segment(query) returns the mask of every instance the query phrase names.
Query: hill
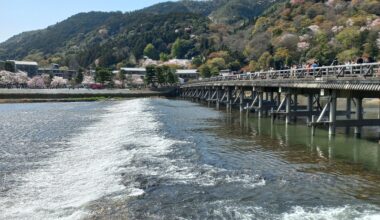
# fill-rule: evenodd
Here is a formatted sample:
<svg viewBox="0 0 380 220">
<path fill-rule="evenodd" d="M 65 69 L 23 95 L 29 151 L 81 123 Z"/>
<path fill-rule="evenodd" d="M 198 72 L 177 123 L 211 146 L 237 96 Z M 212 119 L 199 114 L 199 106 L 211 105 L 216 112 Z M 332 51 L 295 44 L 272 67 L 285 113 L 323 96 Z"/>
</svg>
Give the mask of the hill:
<svg viewBox="0 0 380 220">
<path fill-rule="evenodd" d="M 238 70 L 242 67 L 247 70 L 266 69 L 270 67 L 281 68 L 315 59 L 323 65 L 327 65 L 337 58 L 341 63 L 362 56 L 375 59 L 379 56 L 380 38 L 380 2 L 376 0 L 274 0 L 270 1 L 256 0 L 221 0 L 199 1 L 182 0 L 184 1 L 160 3 L 144 9 L 129 13 L 113 12 L 94 12 L 78 14 L 45 29 L 23 33 L 13 37 L 0 45 L 0 59 L 23 59 L 36 61 L 43 65 L 55 63 L 72 68 L 100 66 L 115 68 L 122 66 L 135 66 L 138 60 L 145 55 L 155 59 L 172 57 L 181 58 L 195 58 L 194 65 L 201 68 L 206 75 L 217 73 L 219 69 L 227 68 Z"/>
<path fill-rule="evenodd" d="M 252 69 L 265 69 L 271 66 L 277 68 L 294 64 L 301 64 L 313 59 L 317 60 L 321 65 L 330 65 L 337 58 L 339 62 L 355 61 L 359 57 L 363 57 L 372 60 L 379 59 L 380 37 L 380 2 L 371 0 L 354 1 L 331 0 L 327 1 L 315 0 L 292 0 L 284 4 L 279 4 L 273 7 L 259 18 L 252 29 L 252 34 L 250 42 L 246 46 L 244 54 L 252 61 L 251 66 Z"/>
<path fill-rule="evenodd" d="M 178 58 L 190 58 L 197 55 L 206 55 L 211 51 L 225 47 L 229 47 L 222 42 L 213 40 L 219 35 L 224 33 L 224 27 L 220 30 L 214 26 L 214 30 L 210 30 L 209 26 L 214 23 L 225 23 L 229 25 L 244 19 L 251 19 L 257 16 L 265 10 L 268 4 L 253 0 L 230 0 L 196 1 L 184 0 L 184 1 L 160 3 L 144 9 L 130 13 L 110 12 L 100 12 L 80 13 L 45 29 L 19 34 L 0 44 L 0 59 L 24 59 L 37 61 L 43 65 L 54 62 L 71 68 L 86 67 L 95 63 L 102 66 L 129 65 L 136 65 L 136 60 L 142 57 L 144 49 L 151 42 L 159 53 L 171 54 L 171 47 L 177 39 L 181 39 L 182 50 L 187 50 L 178 54 Z M 242 7 L 248 3 L 249 7 Z M 228 29 L 234 29 L 228 25 Z"/>
</svg>

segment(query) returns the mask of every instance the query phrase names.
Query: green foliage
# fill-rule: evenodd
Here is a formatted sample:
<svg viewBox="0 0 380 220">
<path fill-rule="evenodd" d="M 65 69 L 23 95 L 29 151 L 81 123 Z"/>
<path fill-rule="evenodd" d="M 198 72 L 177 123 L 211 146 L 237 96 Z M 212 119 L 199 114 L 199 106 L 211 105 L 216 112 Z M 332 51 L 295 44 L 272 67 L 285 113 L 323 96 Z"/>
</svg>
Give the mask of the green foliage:
<svg viewBox="0 0 380 220">
<path fill-rule="evenodd" d="M 170 85 L 172 85 L 178 82 L 178 76 L 176 74 L 176 70 L 168 67 L 166 66 L 164 66 L 165 72 L 165 82 L 169 84 Z"/>
<path fill-rule="evenodd" d="M 348 61 L 355 61 L 356 59 L 359 55 L 359 50 L 357 48 L 354 48 L 350 49 L 343 51 L 337 55 L 338 60 L 342 63 Z"/>
<path fill-rule="evenodd" d="M 174 43 L 172 46 L 171 52 L 171 56 L 180 59 L 187 58 L 191 58 L 188 55 L 189 50 L 192 49 L 193 45 L 191 41 L 189 40 L 180 39 L 178 38 Z"/>
<path fill-rule="evenodd" d="M 266 53 L 263 53 L 261 57 L 259 58 L 258 63 L 259 68 L 264 69 L 262 70 L 267 70 L 271 67 L 273 63 L 273 59 L 272 55 L 268 52 L 264 52 Z"/>
<path fill-rule="evenodd" d="M 249 64 L 248 68 L 250 72 L 254 72 L 259 70 L 259 66 L 257 62 L 258 61 L 252 60 L 249 62 Z"/>
<path fill-rule="evenodd" d="M 341 43 L 344 48 L 350 48 L 353 46 L 358 45 L 359 42 L 360 32 L 357 27 L 351 27 L 345 29 L 336 36 L 336 39 Z"/>
<path fill-rule="evenodd" d="M 285 66 L 289 66 L 291 63 L 291 59 L 290 61 L 291 56 L 289 50 L 286 48 L 278 48 L 275 53 L 273 57 L 274 65 L 277 68 L 275 69 L 280 69 L 284 67 Z"/>
<path fill-rule="evenodd" d="M 220 72 L 220 70 L 216 67 L 211 67 L 210 72 L 212 76 L 218 76 Z"/>
<path fill-rule="evenodd" d="M 79 69 L 77 76 L 75 78 L 75 83 L 77 84 L 81 84 L 83 81 L 84 77 L 83 73 L 83 69 Z"/>
<path fill-rule="evenodd" d="M 259 20 L 258 18 L 254 27 L 253 34 L 265 31 L 268 28 L 269 24 L 269 20 L 265 17 L 260 17 Z"/>
<path fill-rule="evenodd" d="M 126 76 L 126 71 L 122 70 L 120 70 L 118 74 L 117 78 L 123 82 L 125 81 L 127 77 Z"/>
<path fill-rule="evenodd" d="M 200 73 L 201 77 L 206 78 L 207 78 L 211 77 L 212 73 L 211 75 L 211 68 L 206 64 L 201 65 L 198 69 L 199 73 Z"/>
<path fill-rule="evenodd" d="M 202 57 L 201 56 L 197 56 L 193 58 L 192 61 L 192 65 L 197 68 L 201 66 L 203 62 L 202 59 Z"/>
<path fill-rule="evenodd" d="M 146 67 L 146 74 L 144 78 L 145 83 L 148 85 L 154 85 L 155 82 L 156 70 L 154 65 L 151 65 Z"/>
<path fill-rule="evenodd" d="M 144 56 L 150 57 L 149 58 L 154 60 L 158 60 L 159 57 L 158 52 L 154 46 L 154 45 L 150 43 L 148 44 L 147 45 L 144 50 Z"/>
<path fill-rule="evenodd" d="M 4 69 L 7 71 L 11 72 L 15 72 L 15 66 L 13 62 L 7 61 L 4 63 Z"/>
<path fill-rule="evenodd" d="M 96 67 L 95 81 L 99 83 L 111 82 L 112 80 L 113 75 L 111 71 L 109 69 L 105 68 L 98 67 L 97 69 Z"/>
<path fill-rule="evenodd" d="M 168 54 L 161 52 L 160 55 L 160 61 L 161 61 L 165 62 L 169 60 L 169 58 L 170 58 Z"/>
<path fill-rule="evenodd" d="M 176 70 L 167 66 L 147 66 L 146 69 L 147 73 L 145 77 L 145 82 L 149 85 L 155 86 L 155 83 L 162 86 L 165 85 L 170 85 L 174 84 L 178 82 L 178 78 L 176 74 Z"/>
<path fill-rule="evenodd" d="M 232 71 L 239 71 L 241 69 L 241 65 L 239 61 L 235 60 L 237 61 L 234 61 L 230 63 L 226 66 L 228 66 L 228 70 L 229 69 Z"/>
<path fill-rule="evenodd" d="M 227 65 L 226 67 L 226 63 L 224 59 L 225 58 L 216 57 L 218 58 L 214 58 L 208 61 L 207 63 L 210 67 L 211 68 L 218 68 L 216 69 L 221 70 L 226 69 Z"/>
<path fill-rule="evenodd" d="M 157 80 L 157 83 L 160 84 L 160 85 L 165 83 L 166 81 L 166 70 L 167 72 L 166 68 L 159 66 L 158 65 L 155 69 L 155 76 Z"/>
</svg>

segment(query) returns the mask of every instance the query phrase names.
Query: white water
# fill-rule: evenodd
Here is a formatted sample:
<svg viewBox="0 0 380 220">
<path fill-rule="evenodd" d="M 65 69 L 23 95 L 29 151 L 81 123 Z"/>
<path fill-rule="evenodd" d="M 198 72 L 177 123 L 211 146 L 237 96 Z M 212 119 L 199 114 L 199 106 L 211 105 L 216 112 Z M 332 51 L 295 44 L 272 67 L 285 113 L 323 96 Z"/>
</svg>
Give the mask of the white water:
<svg viewBox="0 0 380 220">
<path fill-rule="evenodd" d="M 44 166 L 21 177 L 24 184 L 11 190 L 4 198 L 0 198 L 0 219 L 78 219 L 87 215 L 86 207 L 90 202 L 120 191 L 126 190 L 121 181 L 122 166 L 129 158 L 130 153 L 122 147 L 136 136 L 136 132 L 144 133 L 144 129 L 155 129 L 156 125 L 148 112 L 144 112 L 146 100 L 131 100 L 109 107 L 102 116 L 100 120 L 91 126 L 86 128 L 79 134 L 68 141 L 68 147 L 57 153 L 55 157 L 44 162 Z M 127 189 L 130 195 L 140 194 L 139 190 Z"/>
</svg>

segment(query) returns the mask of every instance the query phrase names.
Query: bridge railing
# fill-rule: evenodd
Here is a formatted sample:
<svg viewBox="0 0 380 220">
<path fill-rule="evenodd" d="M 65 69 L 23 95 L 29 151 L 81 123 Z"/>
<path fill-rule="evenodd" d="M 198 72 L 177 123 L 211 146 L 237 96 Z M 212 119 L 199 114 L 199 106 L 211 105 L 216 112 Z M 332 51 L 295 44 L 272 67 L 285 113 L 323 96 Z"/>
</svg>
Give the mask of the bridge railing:
<svg viewBox="0 0 380 220">
<path fill-rule="evenodd" d="M 306 79 L 315 80 L 326 77 L 328 78 L 332 77 L 341 78 L 346 77 L 359 78 L 363 78 L 380 77 L 380 63 L 367 63 L 363 64 L 355 64 L 345 65 L 327 66 L 319 67 L 303 68 L 282 70 L 278 70 L 260 71 L 252 73 L 245 73 L 236 75 L 226 76 L 221 76 L 213 77 L 196 81 L 192 81 L 191 83 L 204 82 L 220 81 L 241 80 L 264 80 L 287 79 Z"/>
</svg>

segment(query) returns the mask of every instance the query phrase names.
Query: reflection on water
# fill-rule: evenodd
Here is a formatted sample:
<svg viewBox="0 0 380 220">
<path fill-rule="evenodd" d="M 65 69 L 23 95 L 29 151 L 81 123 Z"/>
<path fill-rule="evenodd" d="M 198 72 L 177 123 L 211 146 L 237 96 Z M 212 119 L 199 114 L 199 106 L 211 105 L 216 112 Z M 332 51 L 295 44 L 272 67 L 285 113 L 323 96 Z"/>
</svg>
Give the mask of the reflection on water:
<svg viewBox="0 0 380 220">
<path fill-rule="evenodd" d="M 353 195 L 361 199 L 370 200 L 380 205 L 380 193 L 379 189 L 380 179 L 380 147 L 378 143 L 370 139 L 359 139 L 346 135 L 340 134 L 334 137 L 329 136 L 327 130 L 319 129 L 316 135 L 312 137 L 311 129 L 304 125 L 296 124 L 288 125 L 281 121 L 272 122 L 270 118 L 257 118 L 250 115 L 248 118 L 246 113 L 240 113 L 236 112 L 226 116 L 224 121 L 225 125 L 229 127 L 228 131 L 233 131 L 233 135 L 245 136 L 251 138 L 255 141 L 255 145 L 259 145 L 263 150 L 276 152 L 285 160 L 289 163 L 296 164 L 304 164 L 307 165 L 297 171 L 308 173 L 327 173 L 335 175 L 347 175 L 356 178 L 354 182 L 359 181 L 365 188 L 356 187 L 359 189 Z M 220 135 L 225 136 L 225 128 L 218 131 Z M 374 132 L 373 129 L 368 131 Z M 354 189 L 355 184 L 352 184 Z"/>
</svg>

